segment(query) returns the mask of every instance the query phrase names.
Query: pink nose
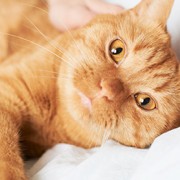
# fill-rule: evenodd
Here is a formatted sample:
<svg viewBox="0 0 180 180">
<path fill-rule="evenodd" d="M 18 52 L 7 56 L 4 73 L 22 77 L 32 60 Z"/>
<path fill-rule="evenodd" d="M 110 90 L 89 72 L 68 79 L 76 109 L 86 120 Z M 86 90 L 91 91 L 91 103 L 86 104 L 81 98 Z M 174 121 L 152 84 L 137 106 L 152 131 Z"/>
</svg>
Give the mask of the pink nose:
<svg viewBox="0 0 180 180">
<path fill-rule="evenodd" d="M 100 83 L 101 89 L 102 90 L 98 93 L 98 97 L 105 97 L 109 100 L 112 100 L 121 92 L 123 88 L 122 83 L 119 79 L 102 79 Z"/>
</svg>

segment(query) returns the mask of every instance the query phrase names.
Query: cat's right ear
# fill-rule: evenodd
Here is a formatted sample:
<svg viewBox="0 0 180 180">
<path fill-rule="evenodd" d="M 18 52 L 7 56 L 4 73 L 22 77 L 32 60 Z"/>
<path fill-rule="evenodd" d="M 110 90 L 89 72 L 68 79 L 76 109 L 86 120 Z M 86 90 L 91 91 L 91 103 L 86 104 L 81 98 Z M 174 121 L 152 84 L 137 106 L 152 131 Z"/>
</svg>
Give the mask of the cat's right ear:
<svg viewBox="0 0 180 180">
<path fill-rule="evenodd" d="M 165 27 L 169 16 L 174 2 L 174 0 L 142 0 L 136 7 L 132 9 L 132 13 L 133 11 L 136 15 L 141 17 L 142 18 L 146 21 L 151 21 L 156 22 L 160 25 L 164 27 Z"/>
</svg>

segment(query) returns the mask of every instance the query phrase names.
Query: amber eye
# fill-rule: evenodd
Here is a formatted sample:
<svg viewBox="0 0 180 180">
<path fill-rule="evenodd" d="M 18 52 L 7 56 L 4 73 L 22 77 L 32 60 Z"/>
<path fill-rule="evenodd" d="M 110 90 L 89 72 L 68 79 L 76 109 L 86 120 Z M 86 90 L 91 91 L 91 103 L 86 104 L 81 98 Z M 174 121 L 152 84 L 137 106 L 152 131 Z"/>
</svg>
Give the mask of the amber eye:
<svg viewBox="0 0 180 180">
<path fill-rule="evenodd" d="M 109 48 L 110 55 L 111 57 L 115 63 L 119 63 L 124 57 L 125 53 L 125 46 L 123 42 L 119 39 L 115 39 L 117 40 L 114 40 L 111 44 Z"/>
<path fill-rule="evenodd" d="M 139 94 L 135 94 L 135 100 L 138 106 L 145 110 L 152 110 L 156 108 L 156 104 L 155 102 L 149 95 L 145 94 L 137 93 Z"/>
</svg>

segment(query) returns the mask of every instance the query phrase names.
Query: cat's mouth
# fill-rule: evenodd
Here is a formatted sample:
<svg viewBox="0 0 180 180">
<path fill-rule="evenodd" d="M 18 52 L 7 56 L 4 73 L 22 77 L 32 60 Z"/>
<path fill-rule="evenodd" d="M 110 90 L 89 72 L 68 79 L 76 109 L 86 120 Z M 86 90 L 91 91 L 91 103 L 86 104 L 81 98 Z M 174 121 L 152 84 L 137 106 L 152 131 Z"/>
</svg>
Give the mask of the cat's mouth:
<svg viewBox="0 0 180 180">
<path fill-rule="evenodd" d="M 82 105 L 89 110 L 90 113 L 92 110 L 92 106 L 93 102 L 104 97 L 107 101 L 111 101 L 110 97 L 108 97 L 110 98 L 106 97 L 106 91 L 104 90 L 102 90 L 95 94 L 93 98 L 92 96 L 91 98 L 86 95 L 80 91 L 78 89 L 77 93 L 79 96 L 81 100 Z"/>
<path fill-rule="evenodd" d="M 79 95 L 81 99 L 82 105 L 90 111 L 92 110 L 92 100 L 84 94 L 82 92 L 78 91 L 78 95 Z"/>
</svg>

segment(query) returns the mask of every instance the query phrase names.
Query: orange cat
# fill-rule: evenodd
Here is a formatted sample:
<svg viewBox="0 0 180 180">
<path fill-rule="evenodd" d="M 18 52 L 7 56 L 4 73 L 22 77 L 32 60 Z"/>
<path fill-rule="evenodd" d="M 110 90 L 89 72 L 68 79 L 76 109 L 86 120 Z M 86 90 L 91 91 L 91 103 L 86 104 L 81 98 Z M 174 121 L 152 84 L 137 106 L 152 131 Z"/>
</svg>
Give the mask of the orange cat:
<svg viewBox="0 0 180 180">
<path fill-rule="evenodd" d="M 105 139 L 110 138 L 126 145 L 143 148 L 150 145 L 157 136 L 173 128 L 180 126 L 180 70 L 180 66 L 170 44 L 170 38 L 166 29 L 166 23 L 174 0 L 145 0 L 133 9 L 123 12 L 118 15 L 100 15 L 83 28 L 60 35 L 48 22 L 45 5 L 35 0 L 29 2 L 22 0 L 15 2 L 11 0 L 0 0 L 0 23 L 1 27 L 0 42 L 1 51 L 0 56 L 2 61 L 0 69 L 0 179 L 15 180 L 26 179 L 23 168 L 23 162 L 21 156 L 21 151 L 28 157 L 39 156 L 47 149 L 60 142 L 73 144 L 87 148 L 101 145 Z"/>
</svg>

